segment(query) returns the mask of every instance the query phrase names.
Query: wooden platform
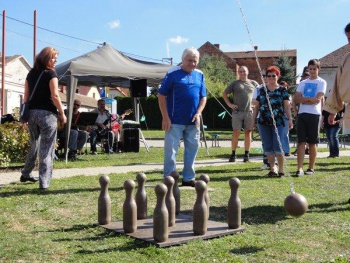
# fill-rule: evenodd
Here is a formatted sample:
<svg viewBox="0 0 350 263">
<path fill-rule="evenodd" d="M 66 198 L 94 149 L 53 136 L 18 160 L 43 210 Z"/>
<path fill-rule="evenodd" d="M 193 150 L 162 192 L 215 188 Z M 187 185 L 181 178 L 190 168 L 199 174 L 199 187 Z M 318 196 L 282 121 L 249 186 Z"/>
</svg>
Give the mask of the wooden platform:
<svg viewBox="0 0 350 263">
<path fill-rule="evenodd" d="M 193 240 L 200 239 L 204 240 L 209 239 L 215 238 L 223 236 L 230 235 L 245 231 L 244 228 L 233 229 L 229 229 L 227 223 L 218 222 L 209 220 L 207 224 L 207 233 L 201 236 L 197 236 L 193 234 L 193 224 L 192 217 L 188 215 L 180 214 L 176 216 L 176 221 L 175 226 L 169 228 L 169 237 L 167 241 L 161 243 L 157 242 L 153 239 L 153 219 L 152 217 L 142 220 L 138 220 L 138 226 L 137 231 L 133 233 L 125 234 L 123 228 L 123 222 L 121 221 L 112 222 L 107 225 L 99 225 L 106 229 L 114 231 L 120 234 L 129 236 L 147 242 L 152 243 L 158 247 L 166 247 L 183 244 Z"/>
</svg>

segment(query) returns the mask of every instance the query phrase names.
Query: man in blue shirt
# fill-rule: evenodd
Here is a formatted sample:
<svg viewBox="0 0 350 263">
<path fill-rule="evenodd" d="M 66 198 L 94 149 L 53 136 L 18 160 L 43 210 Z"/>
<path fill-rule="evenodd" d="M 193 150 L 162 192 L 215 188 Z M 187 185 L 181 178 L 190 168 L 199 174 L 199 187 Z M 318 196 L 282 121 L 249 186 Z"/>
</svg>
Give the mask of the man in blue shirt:
<svg viewBox="0 0 350 263">
<path fill-rule="evenodd" d="M 176 170 L 176 158 L 180 141 L 183 137 L 185 151 L 184 152 L 184 165 L 182 173 L 182 186 L 195 186 L 195 177 L 194 162 L 198 151 L 200 135 L 200 121 L 201 115 L 206 103 L 206 87 L 203 73 L 196 68 L 199 61 L 199 51 L 193 48 L 186 48 L 182 55 L 182 64 L 169 70 L 166 75 L 159 90 L 158 97 L 159 106 L 162 116 L 162 128 L 165 132 L 164 147 L 164 176 L 168 176 L 171 172 Z"/>
</svg>

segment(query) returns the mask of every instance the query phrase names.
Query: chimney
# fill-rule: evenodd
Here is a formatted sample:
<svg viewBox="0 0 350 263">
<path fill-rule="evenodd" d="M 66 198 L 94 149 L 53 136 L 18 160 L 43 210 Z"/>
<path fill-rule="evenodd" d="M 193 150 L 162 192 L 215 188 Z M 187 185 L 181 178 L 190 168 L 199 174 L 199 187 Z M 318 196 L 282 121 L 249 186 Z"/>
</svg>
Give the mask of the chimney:
<svg viewBox="0 0 350 263">
<path fill-rule="evenodd" d="M 220 49 L 220 44 L 214 44 L 215 47 L 219 49 Z"/>
</svg>

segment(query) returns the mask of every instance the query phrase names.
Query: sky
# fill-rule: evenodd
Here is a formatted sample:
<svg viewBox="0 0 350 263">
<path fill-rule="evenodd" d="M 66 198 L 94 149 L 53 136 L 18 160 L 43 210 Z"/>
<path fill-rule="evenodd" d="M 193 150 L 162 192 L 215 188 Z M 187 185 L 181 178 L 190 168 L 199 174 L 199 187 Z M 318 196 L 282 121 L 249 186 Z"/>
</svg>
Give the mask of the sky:
<svg viewBox="0 0 350 263">
<path fill-rule="evenodd" d="M 6 10 L 6 30 L 5 55 L 10 56 L 19 54 L 24 56 L 31 65 L 33 61 L 33 36 L 34 10 L 36 10 L 37 24 L 37 52 L 49 45 L 59 50 L 58 64 L 96 49 L 101 43 L 105 42 L 122 52 L 140 59 L 163 63 L 167 63 L 171 57 L 175 65 L 181 61 L 182 51 L 188 47 L 198 48 L 208 41 L 214 44 L 219 44 L 223 52 L 244 51 L 252 51 L 255 44 L 261 50 L 297 49 L 297 70 L 299 74 L 310 59 L 322 57 L 341 47 L 347 43 L 344 33 L 344 26 L 350 22 L 350 0 L 210 0 L 107 0 L 63 0 L 57 1 L 29 0 L 0 0 L 1 12 L 1 30 L 3 26 L 3 10 Z"/>
</svg>

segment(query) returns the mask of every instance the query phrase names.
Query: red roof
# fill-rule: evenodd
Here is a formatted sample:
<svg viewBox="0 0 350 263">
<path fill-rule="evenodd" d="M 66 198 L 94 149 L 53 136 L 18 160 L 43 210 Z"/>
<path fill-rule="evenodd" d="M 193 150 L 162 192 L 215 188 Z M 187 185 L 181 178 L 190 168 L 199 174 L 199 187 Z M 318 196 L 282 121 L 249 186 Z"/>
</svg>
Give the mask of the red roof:
<svg viewBox="0 0 350 263">
<path fill-rule="evenodd" d="M 330 68 L 334 67 L 337 68 L 341 63 L 343 58 L 346 54 L 350 52 L 350 45 L 348 44 L 347 44 L 342 47 L 332 52 L 325 56 L 320 59 L 321 65 L 321 67 L 325 68 L 326 67 Z"/>
</svg>

